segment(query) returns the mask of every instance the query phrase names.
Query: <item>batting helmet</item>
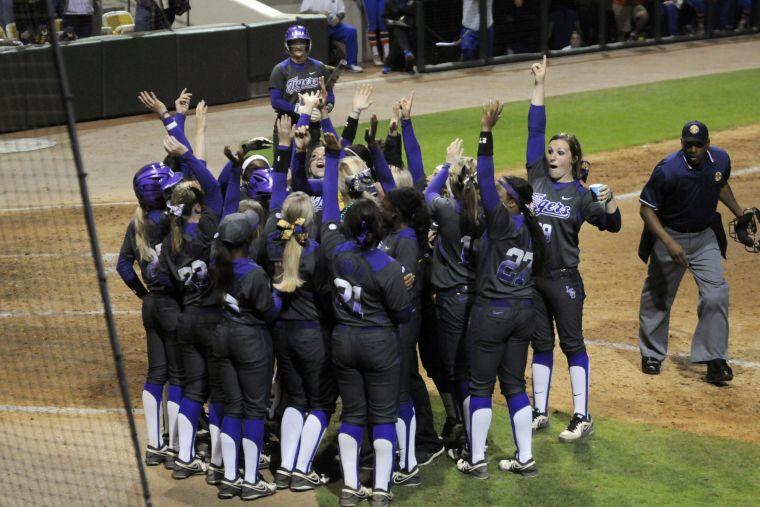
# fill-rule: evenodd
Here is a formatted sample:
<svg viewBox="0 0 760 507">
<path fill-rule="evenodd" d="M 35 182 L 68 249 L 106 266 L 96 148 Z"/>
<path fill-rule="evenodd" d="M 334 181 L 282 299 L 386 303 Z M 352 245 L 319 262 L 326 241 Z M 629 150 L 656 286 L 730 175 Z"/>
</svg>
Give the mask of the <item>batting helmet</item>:
<svg viewBox="0 0 760 507">
<path fill-rule="evenodd" d="M 285 45 L 286 51 L 292 55 L 290 47 L 295 41 L 300 40 L 305 41 L 307 54 L 310 52 L 311 42 L 310 36 L 305 26 L 299 25 L 295 25 L 288 28 L 285 34 Z"/>
<path fill-rule="evenodd" d="M 165 192 L 182 180 L 182 174 L 174 172 L 161 162 L 155 162 L 144 166 L 138 170 L 133 179 L 133 188 L 136 196 L 141 206 L 147 209 L 159 209 L 165 205 Z"/>
</svg>

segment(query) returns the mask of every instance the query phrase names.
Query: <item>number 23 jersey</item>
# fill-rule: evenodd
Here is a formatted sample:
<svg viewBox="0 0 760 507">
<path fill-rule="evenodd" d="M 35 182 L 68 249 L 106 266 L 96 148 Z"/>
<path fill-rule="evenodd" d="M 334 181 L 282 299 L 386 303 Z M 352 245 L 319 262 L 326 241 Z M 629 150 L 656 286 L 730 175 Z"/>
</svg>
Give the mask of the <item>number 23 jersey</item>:
<svg viewBox="0 0 760 507">
<path fill-rule="evenodd" d="M 493 299 L 514 298 L 531 298 L 533 294 L 532 269 L 533 259 L 532 242 L 529 229 L 522 215 L 511 215 L 503 205 L 499 204 L 493 211 L 486 213 L 486 232 L 482 238 L 480 259 L 476 282 L 478 295 Z"/>
</svg>

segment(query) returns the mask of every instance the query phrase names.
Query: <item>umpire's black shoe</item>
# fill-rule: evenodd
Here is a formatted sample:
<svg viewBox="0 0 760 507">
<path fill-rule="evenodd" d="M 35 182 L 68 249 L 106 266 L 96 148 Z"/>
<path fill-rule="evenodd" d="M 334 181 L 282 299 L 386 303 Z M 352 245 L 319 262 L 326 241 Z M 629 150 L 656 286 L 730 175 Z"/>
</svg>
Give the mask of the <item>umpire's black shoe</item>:
<svg viewBox="0 0 760 507">
<path fill-rule="evenodd" d="M 708 362 L 707 367 L 706 381 L 710 383 L 717 384 L 730 381 L 733 379 L 733 371 L 724 359 L 716 359 Z"/>
<path fill-rule="evenodd" d="M 655 358 L 651 357 L 642 357 L 642 372 L 646 374 L 652 375 L 656 375 L 660 374 L 661 368 L 661 361 Z"/>
</svg>

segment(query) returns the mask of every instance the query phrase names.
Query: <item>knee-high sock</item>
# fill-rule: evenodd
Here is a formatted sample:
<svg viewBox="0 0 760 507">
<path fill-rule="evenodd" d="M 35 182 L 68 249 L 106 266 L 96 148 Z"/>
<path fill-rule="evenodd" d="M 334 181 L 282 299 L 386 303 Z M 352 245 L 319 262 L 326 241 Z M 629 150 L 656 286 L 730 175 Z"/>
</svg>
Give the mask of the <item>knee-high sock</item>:
<svg viewBox="0 0 760 507">
<path fill-rule="evenodd" d="M 354 489 L 359 488 L 359 454 L 361 447 L 363 427 L 345 422 L 341 424 L 338 437 L 339 448 L 344 481 L 345 486 Z"/>
<path fill-rule="evenodd" d="M 163 391 L 163 385 L 145 382 L 142 394 L 142 399 L 147 430 L 147 443 L 150 447 L 158 449 L 162 448 L 161 417 L 161 408 Z"/>
<path fill-rule="evenodd" d="M 569 371 L 573 398 L 574 412 L 583 415 L 584 417 L 588 415 L 589 381 L 590 374 L 589 359 L 587 353 L 584 349 L 568 357 Z"/>
<path fill-rule="evenodd" d="M 260 453 L 263 445 L 264 431 L 264 419 L 253 419 L 245 418 L 244 423 L 242 445 L 243 445 L 245 470 L 244 481 L 253 484 L 258 483 L 258 470 Z"/>
<path fill-rule="evenodd" d="M 209 430 L 211 446 L 211 456 L 210 461 L 213 465 L 222 466 L 221 430 L 224 416 L 223 411 L 223 407 L 221 403 L 210 403 L 209 408 Z"/>
<path fill-rule="evenodd" d="M 372 31 L 368 31 L 367 34 L 371 50 L 373 56 L 379 56 L 378 43 L 376 37 L 377 36 L 376 32 Z"/>
<path fill-rule="evenodd" d="M 390 483 L 393 470 L 393 464 L 396 442 L 395 443 L 396 433 L 393 425 L 389 423 L 377 425 L 373 427 L 373 443 L 375 454 L 374 489 L 380 489 L 386 491 L 390 491 Z"/>
<path fill-rule="evenodd" d="M 195 440 L 202 404 L 186 397 L 181 400 L 178 419 L 179 441 L 179 459 L 185 462 L 189 462 L 193 459 L 195 454 L 194 449 Z"/>
<path fill-rule="evenodd" d="M 532 458 L 532 416 L 529 398 L 525 392 L 506 397 L 509 410 L 513 436 L 518 456 L 519 461 L 524 463 Z"/>
<path fill-rule="evenodd" d="M 169 438 L 168 447 L 176 451 L 178 449 L 178 427 L 177 422 L 182 395 L 181 386 L 170 384 L 168 391 L 167 409 L 168 429 Z"/>
<path fill-rule="evenodd" d="M 548 403 L 553 365 L 553 350 L 546 352 L 534 352 L 532 366 L 532 379 L 534 403 L 534 407 L 546 415 L 548 412 Z"/>
<path fill-rule="evenodd" d="M 463 412 L 466 442 L 469 449 L 470 443 L 471 430 L 471 426 L 470 407 L 471 397 L 467 396 L 463 402 Z"/>
<path fill-rule="evenodd" d="M 220 440 L 224 466 L 224 478 L 231 481 L 236 479 L 238 475 L 238 460 L 242 431 L 242 418 L 237 417 L 225 416 L 222 423 Z"/>
<path fill-rule="evenodd" d="M 280 467 L 291 472 L 294 468 L 295 460 L 298 452 L 299 444 L 304 423 L 304 414 L 295 408 L 291 407 L 286 407 L 283 413 L 281 421 L 281 434 L 280 438 L 281 456 L 281 463 Z"/>
<path fill-rule="evenodd" d="M 303 425 L 300 438 L 300 442 L 295 469 L 306 474 L 311 472 L 313 460 L 324 434 L 330 418 L 330 414 L 323 411 L 315 410 L 308 415 Z"/>
<path fill-rule="evenodd" d="M 483 397 L 471 396 L 469 405 L 470 415 L 470 451 L 471 455 L 470 462 L 474 464 L 479 462 L 485 459 L 485 450 L 486 440 L 492 417 L 492 403 L 490 397 Z"/>
<path fill-rule="evenodd" d="M 417 464 L 415 451 L 416 418 L 412 400 L 405 402 L 401 402 L 399 408 L 399 416 L 395 425 L 396 432 L 398 440 L 399 456 L 399 466 L 402 471 L 411 471 Z"/>
</svg>

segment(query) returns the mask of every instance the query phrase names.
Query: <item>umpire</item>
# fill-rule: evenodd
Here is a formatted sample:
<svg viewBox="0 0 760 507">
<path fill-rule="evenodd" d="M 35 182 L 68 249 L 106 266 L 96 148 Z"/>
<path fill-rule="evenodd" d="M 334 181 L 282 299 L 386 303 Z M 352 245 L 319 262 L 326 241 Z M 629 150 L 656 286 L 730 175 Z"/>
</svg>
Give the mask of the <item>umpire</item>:
<svg viewBox="0 0 760 507">
<path fill-rule="evenodd" d="M 742 216 L 742 210 L 736 200 L 728 183 L 731 169 L 730 158 L 724 150 L 710 145 L 707 126 L 697 120 L 684 124 L 681 137 L 682 149 L 669 155 L 656 166 L 640 197 L 640 214 L 645 224 L 639 247 L 639 256 L 645 262 L 649 259 L 648 272 L 641 295 L 639 319 L 639 343 L 642 356 L 642 371 L 647 374 L 658 375 L 667 351 L 670 310 L 685 270 L 691 270 L 699 289 L 698 322 L 692 341 L 691 362 L 707 364 L 707 382 L 722 383 L 733 379 L 733 372 L 727 363 L 728 349 L 728 285 L 724 277 L 721 256 L 725 257 L 727 242 L 720 215 L 716 211 L 719 200 L 738 218 Z"/>
</svg>

